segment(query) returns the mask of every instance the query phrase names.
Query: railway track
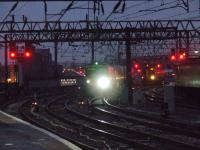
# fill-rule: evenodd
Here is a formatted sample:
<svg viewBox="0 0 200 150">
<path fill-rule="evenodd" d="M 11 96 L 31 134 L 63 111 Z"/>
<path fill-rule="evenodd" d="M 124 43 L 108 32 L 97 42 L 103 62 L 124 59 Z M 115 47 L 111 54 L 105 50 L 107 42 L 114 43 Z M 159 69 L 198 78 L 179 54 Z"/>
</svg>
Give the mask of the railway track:
<svg viewBox="0 0 200 150">
<path fill-rule="evenodd" d="M 99 147 L 96 144 L 97 149 L 133 149 L 134 146 L 134 148 L 147 149 L 153 149 L 148 146 L 142 145 L 134 141 L 127 138 L 125 138 L 116 134 L 116 130 L 114 130 L 108 128 L 105 130 L 106 129 L 102 129 L 101 125 L 97 125 L 96 127 L 96 124 L 82 117 L 79 117 L 68 109 L 66 108 L 64 110 L 57 109 L 58 105 L 56 107 L 55 103 L 50 105 L 54 106 L 48 109 L 51 109 L 47 111 L 51 114 L 60 120 L 77 127 L 79 128 L 79 133 L 84 134 L 82 135 L 86 134 L 92 141 L 93 142 L 97 141 L 101 143 Z M 63 107 L 66 101 L 65 100 L 61 103 Z"/>
<path fill-rule="evenodd" d="M 120 116 L 116 111 L 117 110 L 115 107 L 115 112 L 109 112 L 111 107 L 106 110 L 104 107 L 100 107 L 94 110 L 96 114 L 89 114 L 88 111 L 84 112 L 79 111 L 82 110 L 73 104 L 76 103 L 77 105 L 77 99 L 86 99 L 82 96 L 76 97 L 71 96 L 69 92 L 68 94 L 58 93 L 60 94 L 45 97 L 41 98 L 40 104 L 40 108 L 38 112 L 31 112 L 30 107 L 32 101 L 27 101 L 21 105 L 19 110 L 22 115 L 29 121 L 58 135 L 70 141 L 76 145 L 84 149 L 133 149 L 162 150 L 175 149 L 179 150 L 190 149 L 195 150 L 200 148 L 194 143 L 189 143 L 176 139 L 178 139 L 179 135 L 173 135 L 168 132 L 173 132 L 176 128 L 171 128 L 170 131 L 159 131 L 155 132 L 155 130 L 151 129 L 156 127 L 162 130 L 170 128 L 171 127 L 165 124 L 160 124 L 154 121 L 148 121 L 143 118 L 130 118 L 126 113 Z M 173 140 L 169 138 L 170 136 L 174 138 Z M 165 137 L 162 135 L 168 133 Z M 194 137 L 190 138 L 194 141 Z M 196 140 L 197 144 L 200 141 Z M 148 124 L 148 128 L 143 126 L 147 126 Z M 148 122 L 146 125 L 145 121 Z M 182 130 L 176 131 L 181 132 Z"/>
<path fill-rule="evenodd" d="M 53 114 L 49 108 L 55 101 L 59 101 L 60 99 L 64 99 L 69 98 L 69 95 L 64 94 L 60 94 L 56 96 L 49 96 L 45 98 L 42 101 L 40 98 L 40 107 L 38 112 L 31 112 L 30 106 L 31 104 L 30 100 L 24 103 L 23 103 L 19 110 L 23 117 L 30 122 L 47 130 L 54 133 L 67 140 L 73 143 L 83 149 L 90 150 L 94 150 L 98 148 L 94 147 L 95 143 L 96 144 L 93 140 L 92 144 L 88 144 L 88 136 L 86 136 L 82 134 L 80 136 L 79 128 L 73 124 L 70 124 L 66 121 L 61 121 L 60 119 L 53 115 Z M 48 101 L 51 99 L 51 102 Z M 97 145 L 96 145 L 97 147 L 99 146 Z"/>
<path fill-rule="evenodd" d="M 98 113 L 94 114 L 91 116 L 89 116 L 79 112 L 73 111 L 75 109 L 74 108 L 70 110 L 70 112 L 72 112 L 78 116 L 80 117 L 84 117 L 84 118 L 97 124 L 102 124 L 102 126 L 107 127 L 120 131 L 124 133 L 125 132 L 126 133 L 126 137 L 128 137 L 131 139 L 137 139 L 137 137 L 132 137 L 129 135 L 130 133 L 136 135 L 137 135 L 141 138 L 142 137 L 144 138 L 137 141 L 142 141 L 142 140 L 146 142 L 148 141 L 148 143 L 154 145 L 154 147 L 158 148 L 159 149 L 166 149 L 164 148 L 171 149 L 199 149 L 199 147 L 189 143 L 185 143 L 185 141 L 178 140 L 178 135 L 172 135 L 172 133 L 164 136 L 162 135 L 167 133 L 162 131 L 158 131 L 145 127 L 145 128 L 141 126 L 141 120 L 143 119 L 140 119 L 140 125 L 137 124 L 135 120 L 130 123 L 130 119 L 128 123 L 124 118 L 123 118 L 120 116 L 117 117 L 109 114 L 109 116 L 111 116 L 113 117 L 103 116 Z M 166 147 L 160 146 L 164 143 L 168 143 L 168 146 Z M 153 124 L 151 120 L 151 125 Z M 173 136 L 173 140 L 171 139 Z M 172 147 L 169 146 L 171 145 Z"/>
<path fill-rule="evenodd" d="M 131 123 L 140 125 L 149 127 L 150 128 L 157 129 L 171 133 L 179 135 L 184 136 L 187 138 L 190 137 L 195 138 L 199 138 L 200 140 L 200 133 L 199 131 L 195 131 L 191 129 L 191 130 L 186 129 L 184 128 L 180 128 L 180 127 L 169 124 L 167 122 L 163 122 L 158 120 L 152 120 L 152 119 L 150 116 L 149 118 L 145 117 L 146 118 L 139 117 L 133 113 L 132 115 L 128 114 L 127 116 L 127 114 L 105 106 L 101 106 L 99 107 L 95 107 L 96 111 L 98 111 L 105 114 L 112 116 L 113 118 L 125 120 Z"/>
</svg>

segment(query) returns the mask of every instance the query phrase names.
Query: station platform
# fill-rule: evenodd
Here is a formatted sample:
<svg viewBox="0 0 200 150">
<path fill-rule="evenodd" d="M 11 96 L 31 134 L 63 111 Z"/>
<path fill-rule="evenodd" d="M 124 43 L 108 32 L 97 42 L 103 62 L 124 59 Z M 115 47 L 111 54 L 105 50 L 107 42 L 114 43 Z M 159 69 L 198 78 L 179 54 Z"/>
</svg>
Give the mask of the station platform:
<svg viewBox="0 0 200 150">
<path fill-rule="evenodd" d="M 0 150 L 79 150 L 81 149 L 71 143 L 61 138 L 56 135 L 49 132 L 41 128 L 39 128 L 27 122 L 15 117 L 1 111 L 0 112 Z"/>
</svg>

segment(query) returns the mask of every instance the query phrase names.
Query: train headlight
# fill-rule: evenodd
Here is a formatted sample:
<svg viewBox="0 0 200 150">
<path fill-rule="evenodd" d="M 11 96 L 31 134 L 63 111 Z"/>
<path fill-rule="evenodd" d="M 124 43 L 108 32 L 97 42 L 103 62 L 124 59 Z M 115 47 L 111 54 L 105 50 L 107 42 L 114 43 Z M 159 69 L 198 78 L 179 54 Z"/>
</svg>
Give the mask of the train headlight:
<svg viewBox="0 0 200 150">
<path fill-rule="evenodd" d="M 157 79 L 156 78 L 155 75 L 150 75 L 150 79 L 153 80 Z"/>
<path fill-rule="evenodd" d="M 107 77 L 103 76 L 101 77 L 99 77 L 97 81 L 97 86 L 101 89 L 106 89 L 110 87 L 111 83 L 111 79 Z"/>
<path fill-rule="evenodd" d="M 88 78 L 86 81 L 87 84 L 90 84 L 91 82 Z"/>
</svg>

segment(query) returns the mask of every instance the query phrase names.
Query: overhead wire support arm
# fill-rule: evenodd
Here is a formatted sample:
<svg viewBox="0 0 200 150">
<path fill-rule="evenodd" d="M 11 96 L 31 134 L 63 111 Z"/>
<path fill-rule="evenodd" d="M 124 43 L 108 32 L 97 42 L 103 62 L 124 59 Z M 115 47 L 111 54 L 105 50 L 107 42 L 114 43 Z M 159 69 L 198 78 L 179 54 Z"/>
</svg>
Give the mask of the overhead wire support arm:
<svg viewBox="0 0 200 150">
<path fill-rule="evenodd" d="M 19 0 L 16 0 L 16 2 L 9 11 L 8 14 L 4 17 L 3 21 L 6 21 L 7 18 L 16 8 L 18 6 Z"/>
<path fill-rule="evenodd" d="M 44 2 L 44 8 L 45 18 L 45 22 L 47 22 L 47 4 L 46 0 L 42 1 Z"/>
<path fill-rule="evenodd" d="M 189 14 L 189 0 L 181 0 L 185 7 L 185 8 Z"/>
</svg>

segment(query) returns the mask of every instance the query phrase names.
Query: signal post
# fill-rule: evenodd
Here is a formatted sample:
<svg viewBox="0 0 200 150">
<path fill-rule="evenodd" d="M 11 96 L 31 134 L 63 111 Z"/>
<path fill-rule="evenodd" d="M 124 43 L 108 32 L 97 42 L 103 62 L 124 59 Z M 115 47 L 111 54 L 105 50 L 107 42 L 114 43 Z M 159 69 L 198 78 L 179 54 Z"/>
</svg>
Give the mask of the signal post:
<svg viewBox="0 0 200 150">
<path fill-rule="evenodd" d="M 10 60 L 15 60 L 16 62 L 15 66 L 14 64 L 15 78 L 16 80 L 10 82 L 14 83 L 18 83 L 18 84 L 20 87 L 23 86 L 23 63 L 25 59 L 30 59 L 32 57 L 31 46 L 32 48 L 31 44 L 27 43 L 26 42 L 24 48 L 20 51 L 18 50 L 16 46 L 16 42 L 11 41 L 9 42 L 7 40 L 6 44 L 7 43 L 6 45 L 9 43 L 9 52 L 8 51 L 8 46 L 6 46 L 5 47 L 5 58 L 6 62 L 5 60 L 6 74 L 6 80 L 8 80 L 9 79 L 8 74 L 8 53 L 9 55 Z"/>
</svg>

